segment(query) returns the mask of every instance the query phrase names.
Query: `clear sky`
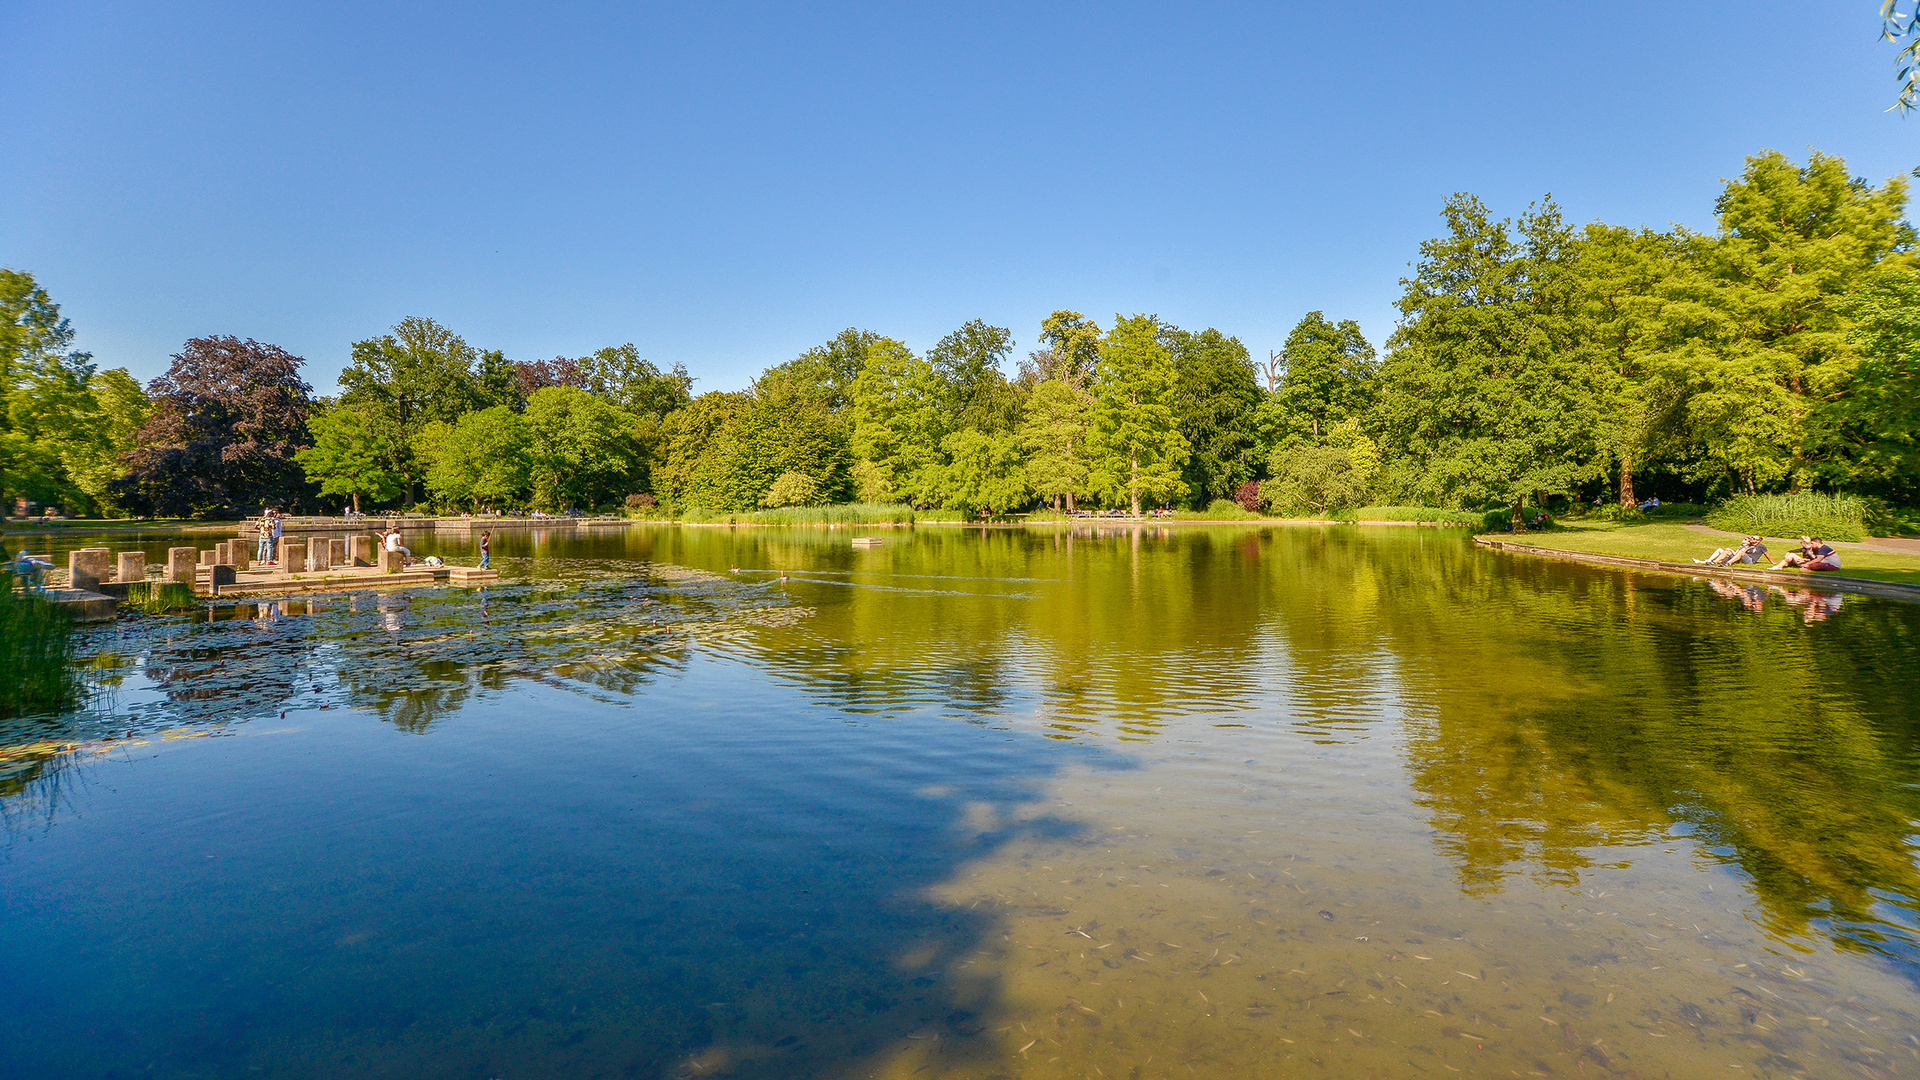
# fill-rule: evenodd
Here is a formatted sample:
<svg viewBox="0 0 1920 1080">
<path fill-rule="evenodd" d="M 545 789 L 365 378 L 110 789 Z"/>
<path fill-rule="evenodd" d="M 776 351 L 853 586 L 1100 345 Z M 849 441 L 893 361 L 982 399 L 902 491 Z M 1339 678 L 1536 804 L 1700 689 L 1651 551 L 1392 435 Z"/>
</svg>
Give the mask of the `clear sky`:
<svg viewBox="0 0 1920 1080">
<path fill-rule="evenodd" d="M 1891 113 L 1893 46 L 1878 41 L 1874 0 L 1609 0 L 1605 3 L 638 4 L 0 3 L 0 101 L 10 129 L 0 159 L 0 263 L 35 274 L 102 362 L 151 379 L 186 337 L 226 333 L 275 343 L 307 358 L 315 389 L 330 393 L 351 344 L 411 314 L 434 317 L 479 346 L 530 360 L 631 341 L 658 364 L 686 363 L 702 389 L 727 389 L 852 325 L 926 346 L 971 317 L 1010 327 L 1023 354 L 1049 311 L 1149 312 L 1191 329 L 1217 325 L 1264 358 L 1306 310 L 1358 319 L 1376 344 L 1392 329 L 1398 284 L 1449 192 L 1474 191 L 1505 216 L 1550 191 L 1573 220 L 1709 229 L 1719 184 L 1758 148 L 1835 153 L 1874 182 L 1920 165 L 1920 118 Z"/>
</svg>

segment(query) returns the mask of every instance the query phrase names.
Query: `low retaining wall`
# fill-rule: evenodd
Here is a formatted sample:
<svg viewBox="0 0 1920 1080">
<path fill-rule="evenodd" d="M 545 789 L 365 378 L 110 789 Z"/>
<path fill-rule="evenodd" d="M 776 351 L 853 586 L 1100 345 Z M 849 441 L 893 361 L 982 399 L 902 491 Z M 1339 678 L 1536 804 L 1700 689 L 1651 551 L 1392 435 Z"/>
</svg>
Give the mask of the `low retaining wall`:
<svg viewBox="0 0 1920 1080">
<path fill-rule="evenodd" d="M 1830 573 L 1793 572 L 1721 567 L 1534 546 L 1476 536 L 1472 541 L 1480 547 L 1511 553 L 1595 565 L 1635 569 L 1676 576 L 1711 577 L 1738 582 L 1797 588 L 1814 588 L 1855 593 L 1911 602 L 1920 602 L 1920 586 L 1841 576 Z"/>
</svg>

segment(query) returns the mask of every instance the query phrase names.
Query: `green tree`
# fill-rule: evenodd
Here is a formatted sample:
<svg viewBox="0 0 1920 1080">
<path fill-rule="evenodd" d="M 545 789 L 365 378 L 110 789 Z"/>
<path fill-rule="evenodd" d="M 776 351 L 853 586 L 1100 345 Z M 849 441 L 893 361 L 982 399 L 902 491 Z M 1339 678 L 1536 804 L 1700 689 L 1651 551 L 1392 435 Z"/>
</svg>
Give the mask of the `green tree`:
<svg viewBox="0 0 1920 1080">
<path fill-rule="evenodd" d="M 1002 367 L 1013 346 L 1013 337 L 1007 328 L 993 327 L 975 318 L 942 339 L 927 353 L 927 360 L 940 379 L 943 389 L 943 413 L 949 420 L 950 430 L 970 426 L 985 431 L 1010 430 L 1017 415 L 1018 403 Z"/>
<path fill-rule="evenodd" d="M 913 501 L 930 504 L 937 501 L 937 469 L 942 465 L 940 441 L 950 429 L 948 419 L 942 414 L 943 392 L 941 381 L 929 361 L 916 356 L 905 344 L 888 338 L 869 344 L 849 396 L 852 418 L 851 451 L 857 460 L 871 463 L 873 468 L 863 471 L 863 485 L 874 491 L 884 490 Z"/>
<path fill-rule="evenodd" d="M 1031 354 L 1031 363 L 1022 365 L 1028 382 L 1035 383 L 1049 379 L 1057 379 L 1077 388 L 1086 389 L 1091 386 L 1098 358 L 1102 334 L 1099 326 L 1077 311 L 1056 310 L 1041 322 L 1040 339 L 1046 348 Z"/>
<path fill-rule="evenodd" d="M 1349 450 L 1329 445 L 1296 443 L 1276 447 L 1268 465 L 1270 476 L 1260 487 L 1261 498 L 1278 512 L 1309 512 L 1318 517 L 1363 505 L 1367 492 L 1366 480 Z"/>
<path fill-rule="evenodd" d="M 1111 499 L 1126 499 L 1134 516 L 1140 515 L 1142 499 L 1157 500 L 1179 495 L 1186 486 L 1180 471 L 1190 453 L 1174 405 L 1179 381 L 1171 353 L 1160 340 L 1160 324 L 1154 316 L 1138 315 L 1122 319 L 1119 315 L 1102 344 L 1096 369 L 1090 466 L 1091 482 L 1096 492 Z"/>
<path fill-rule="evenodd" d="M 796 471 L 789 471 L 778 476 L 760 501 L 762 507 L 773 508 L 820 505 L 824 500 L 819 484 L 807 473 Z"/>
<path fill-rule="evenodd" d="M 600 395 L 568 387 L 545 387 L 529 395 L 524 415 L 531 437 L 530 479 L 535 507 L 546 510 L 590 508 L 618 501 L 634 488 L 642 457 L 636 434 L 636 418 Z"/>
<path fill-rule="evenodd" d="M 1479 199 L 1463 194 L 1450 197 L 1443 211 L 1447 234 L 1421 244 L 1421 257 L 1398 305 L 1403 316 L 1380 376 L 1380 419 L 1390 451 L 1412 464 L 1422 496 L 1463 505 L 1511 505 L 1517 521 L 1527 497 L 1564 492 L 1596 473 L 1594 379 L 1577 318 L 1577 286 L 1570 269 L 1572 234 L 1550 201 L 1523 216 L 1516 225 L 1492 219 Z"/>
<path fill-rule="evenodd" d="M 794 360 L 770 370 L 767 374 L 776 379 L 791 381 L 794 389 L 806 387 L 808 395 L 818 397 L 829 411 L 838 413 L 852 405 L 853 387 L 870 349 L 889 340 L 871 331 L 848 328 L 823 345 L 813 347 Z"/>
<path fill-rule="evenodd" d="M 1285 370 L 1274 395 L 1286 426 L 1283 441 L 1302 439 L 1319 442 L 1328 428 L 1349 417 L 1365 414 L 1370 407 L 1377 366 L 1375 350 L 1352 319 L 1331 323 L 1321 311 L 1313 311 L 1301 318 L 1287 338 L 1282 355 Z"/>
<path fill-rule="evenodd" d="M 1031 493 L 1017 438 L 1010 432 L 987 433 L 971 427 L 947 435 L 942 445 L 949 462 L 942 469 L 941 497 L 946 508 L 967 510 L 987 515 L 998 515 L 1028 502 Z"/>
<path fill-rule="evenodd" d="M 1898 267 L 1874 275 L 1846 302 L 1846 312 L 1854 321 L 1851 336 L 1859 354 L 1847 390 L 1828 408 L 1829 444 L 1843 449 L 1849 486 L 1872 489 L 1891 499 L 1913 505 L 1920 502 L 1920 272 Z"/>
<path fill-rule="evenodd" d="M 1168 326 L 1161 332 L 1179 375 L 1173 404 L 1179 417 L 1179 427 L 1191 450 L 1182 471 L 1192 506 L 1203 507 L 1213 499 L 1230 498 L 1241 483 L 1253 477 L 1259 466 L 1252 415 L 1264 398 L 1249 352 L 1239 340 L 1211 328 L 1196 334 Z"/>
<path fill-rule="evenodd" d="M 1075 499 L 1089 490 L 1088 452 L 1091 433 L 1091 394 L 1061 379 L 1049 378 L 1035 385 L 1027 401 L 1024 418 L 1018 432 L 1019 444 L 1025 455 L 1029 488 L 1052 501 L 1056 508 L 1075 509 Z"/>
<path fill-rule="evenodd" d="M 650 361 L 641 357 L 632 342 L 620 346 L 603 348 L 577 361 L 584 389 L 604 399 L 612 405 L 636 416 L 662 416 L 686 405 L 690 400 L 691 378 L 682 364 L 664 372 Z"/>
<path fill-rule="evenodd" d="M 461 415 L 455 422 L 433 421 L 423 427 L 427 445 L 422 448 L 431 462 L 424 475 L 427 485 L 437 497 L 451 504 L 477 507 L 516 505 L 526 496 L 530 481 L 530 464 L 533 457 L 533 438 L 528 421 L 505 406 L 495 406 Z"/>
<path fill-rule="evenodd" d="M 1693 325 L 1670 355 L 1686 375 L 1685 427 L 1700 455 L 1748 491 L 1783 482 L 1807 484 L 1826 477 L 1821 462 L 1832 450 L 1819 440 L 1824 427 L 1815 413 L 1847 392 L 1856 355 L 1848 339 L 1843 298 L 1878 265 L 1904 265 L 1914 233 L 1902 220 L 1907 184 L 1897 177 L 1876 188 L 1849 175 L 1843 160 L 1814 152 L 1802 168 L 1774 150 L 1749 156 L 1743 176 L 1728 183 L 1716 204 L 1720 233 L 1693 265 L 1694 275 L 1669 287 L 1674 317 Z"/>
<path fill-rule="evenodd" d="M 390 468 L 395 455 L 387 444 L 385 430 L 374 408 L 366 403 L 348 404 L 320 401 L 306 422 L 314 444 L 294 453 L 310 483 L 317 485 L 322 496 L 348 497 L 358 511 L 363 497 L 373 503 L 385 503 L 402 494 L 401 477 Z"/>
<path fill-rule="evenodd" d="M 482 403 L 482 392 L 473 372 L 477 353 L 464 339 L 430 319 L 410 316 L 394 326 L 389 334 L 353 343 L 350 364 L 340 375 L 341 403 L 367 407 L 393 457 L 387 467 L 401 477 L 410 502 L 423 469 L 412 453 L 414 436 L 430 421 L 452 423 Z"/>
</svg>

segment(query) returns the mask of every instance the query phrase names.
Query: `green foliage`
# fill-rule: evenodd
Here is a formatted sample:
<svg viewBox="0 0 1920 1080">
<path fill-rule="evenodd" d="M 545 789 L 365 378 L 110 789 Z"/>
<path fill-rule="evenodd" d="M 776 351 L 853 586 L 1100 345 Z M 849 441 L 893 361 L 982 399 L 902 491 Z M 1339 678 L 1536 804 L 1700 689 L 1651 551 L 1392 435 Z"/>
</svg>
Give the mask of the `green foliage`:
<svg viewBox="0 0 1920 1080">
<path fill-rule="evenodd" d="M 74 704 L 80 689 L 71 661 L 72 620 L 39 594 L 15 588 L 12 573 L 0 570 L 0 718 L 58 710 Z"/>
<path fill-rule="evenodd" d="M 1186 487 L 1181 471 L 1190 453 L 1174 407 L 1179 378 L 1170 351 L 1161 343 L 1159 320 L 1146 314 L 1117 319 L 1101 346 L 1096 370 L 1089 480 L 1096 495 L 1126 500 L 1137 517 L 1143 500 L 1151 502 L 1180 495 Z"/>
<path fill-rule="evenodd" d="M 1440 525 L 1483 526 L 1486 517 L 1485 513 L 1433 507 L 1373 505 L 1355 508 L 1341 517 L 1356 521 L 1401 521 Z M 1498 511 L 1504 524 L 1506 510 Z"/>
<path fill-rule="evenodd" d="M 818 482 L 804 472 L 788 471 L 776 478 L 760 501 L 761 506 L 767 508 L 807 507 L 820 505 L 823 501 Z"/>
<path fill-rule="evenodd" d="M 1855 541 L 1867 539 L 1866 519 L 1869 510 L 1865 500 L 1854 496 L 1809 492 L 1774 495 L 1740 495 L 1729 499 L 1706 516 L 1707 525 L 1729 532 L 1778 537 L 1815 536 L 1830 540 Z"/>
<path fill-rule="evenodd" d="M 531 443 L 527 472 L 533 505 L 541 510 L 587 509 L 612 503 L 643 480 L 643 453 L 637 434 L 638 419 L 605 398 L 583 390 L 558 386 L 539 389 L 528 397 L 524 416 Z"/>
<path fill-rule="evenodd" d="M 1003 431 L 1014 425 L 1018 406 L 1002 368 L 1014 341 L 1006 328 L 993 327 L 976 318 L 945 337 L 928 351 L 926 359 L 940 380 L 939 404 L 951 431 L 969 427 L 984 431 Z"/>
<path fill-rule="evenodd" d="M 990 515 L 999 515 L 1030 500 L 1030 491 L 1017 440 L 1013 434 L 1006 432 L 986 433 L 970 427 L 948 435 L 941 445 L 950 462 L 942 469 L 939 489 L 943 505 L 950 509 L 975 511 Z"/>
<path fill-rule="evenodd" d="M 1326 430 L 1342 421 L 1363 415 L 1371 406 L 1377 367 L 1375 350 L 1352 319 L 1334 324 L 1319 310 L 1304 315 L 1289 334 L 1282 355 L 1285 372 L 1273 396 L 1281 421 L 1280 441 L 1321 441 Z"/>
<path fill-rule="evenodd" d="M 1446 202 L 1447 235 L 1421 244 L 1422 256 L 1399 304 L 1403 321 L 1390 342 L 1392 353 L 1379 374 L 1379 420 L 1388 452 L 1408 459 L 1417 473 L 1419 490 L 1441 502 L 1518 505 L 1537 493 L 1563 493 L 1597 473 L 1595 430 L 1600 401 L 1580 324 L 1571 255 L 1572 234 L 1550 202 L 1523 216 L 1516 225 L 1492 219 L 1478 198 L 1458 194 Z"/>
<path fill-rule="evenodd" d="M 1261 515 L 1249 511 L 1232 499 L 1216 498 L 1210 502 L 1201 516 L 1208 520 L 1258 520 Z"/>
<path fill-rule="evenodd" d="M 1260 465 L 1254 432 L 1244 419 L 1264 400 L 1249 353 L 1240 341 L 1211 328 L 1196 334 L 1166 326 L 1162 335 L 1179 374 L 1173 402 L 1179 417 L 1179 429 L 1190 450 L 1182 471 L 1192 505 L 1228 497 L 1243 482 L 1253 477 Z"/>
<path fill-rule="evenodd" d="M 473 371 L 478 354 L 464 339 L 430 319 L 409 316 L 394 326 L 389 334 L 353 343 L 349 366 L 340 374 L 341 404 L 363 408 L 388 455 L 384 467 L 401 478 L 410 502 L 412 486 L 424 477 L 426 464 L 414 455 L 415 437 L 430 422 L 454 425 L 462 416 L 483 406 L 483 396 L 498 396 L 499 386 L 485 394 Z M 496 402 L 493 407 L 512 409 L 511 402 Z"/>
<path fill-rule="evenodd" d="M 904 344 L 889 338 L 870 343 L 849 395 L 853 420 L 851 451 L 856 458 L 873 466 L 861 474 L 866 497 L 881 498 L 894 494 L 921 503 L 937 502 L 937 470 L 941 465 L 940 442 L 948 432 L 950 419 L 942 414 L 942 384 L 931 363 L 914 355 Z"/>
<path fill-rule="evenodd" d="M 1827 444 L 1834 452 L 1826 471 L 1837 484 L 1883 492 L 1896 499 L 1920 502 L 1920 274 L 1903 266 L 1871 274 L 1841 308 L 1852 320 L 1850 338 L 1858 357 L 1844 388 L 1825 412 Z"/>
<path fill-rule="evenodd" d="M 125 604 L 148 614 L 158 614 L 191 609 L 198 605 L 192 585 L 183 582 L 159 581 L 149 581 L 129 583 Z"/>
<path fill-rule="evenodd" d="M 453 425 L 435 421 L 423 431 L 420 459 L 427 462 L 426 483 L 436 496 L 450 504 L 477 507 L 518 505 L 530 486 L 534 438 L 528 421 L 505 406 L 495 406 L 463 415 Z"/>
<path fill-rule="evenodd" d="M 800 526 L 907 524 L 943 518 L 941 512 L 918 510 L 907 504 L 842 503 L 816 506 L 798 506 L 734 513 L 693 510 L 682 515 L 681 521 L 694 524 L 722 522 L 763 525 Z"/>
<path fill-rule="evenodd" d="M 374 503 L 385 503 L 402 494 L 401 477 L 391 469 L 396 456 L 387 442 L 389 427 L 381 423 L 377 410 L 365 402 L 343 405 L 321 402 L 306 421 L 315 445 L 296 452 L 294 457 L 304 469 L 309 482 L 317 484 L 322 495 L 351 497 L 357 510 L 363 497 Z"/>
<path fill-rule="evenodd" d="M 1060 501 L 1072 508 L 1075 498 L 1089 493 L 1090 473 L 1087 460 L 1091 430 L 1091 397 L 1086 391 L 1061 378 L 1048 378 L 1036 384 L 1028 397 L 1024 418 L 1017 434 L 1020 447 L 1025 452 L 1028 487 L 1043 497 Z"/>
<path fill-rule="evenodd" d="M 1325 516 L 1347 510 L 1364 502 L 1368 490 L 1348 451 L 1330 446 L 1301 444 L 1275 448 L 1269 463 L 1270 478 L 1261 484 L 1262 499 L 1277 513 L 1309 513 L 1315 516 Z"/>
</svg>

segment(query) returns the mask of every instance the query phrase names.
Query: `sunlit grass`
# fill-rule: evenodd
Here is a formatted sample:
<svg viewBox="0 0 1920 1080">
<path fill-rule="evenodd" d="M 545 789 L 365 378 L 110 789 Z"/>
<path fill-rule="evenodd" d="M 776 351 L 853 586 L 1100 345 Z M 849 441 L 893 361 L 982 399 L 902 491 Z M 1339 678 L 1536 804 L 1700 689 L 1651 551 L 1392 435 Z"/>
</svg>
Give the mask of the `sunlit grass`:
<svg viewBox="0 0 1920 1080">
<path fill-rule="evenodd" d="M 1738 544 L 1738 535 L 1702 531 L 1671 523 L 1621 524 L 1591 520 L 1570 522 L 1547 532 L 1497 536 L 1503 540 L 1539 547 L 1687 563 L 1710 555 L 1715 548 Z M 1844 569 L 1840 575 L 1920 585 L 1920 555 L 1849 546 L 1839 548 Z M 1798 543 L 1798 538 L 1769 537 L 1768 544 L 1771 557 L 1776 560 Z"/>
</svg>

